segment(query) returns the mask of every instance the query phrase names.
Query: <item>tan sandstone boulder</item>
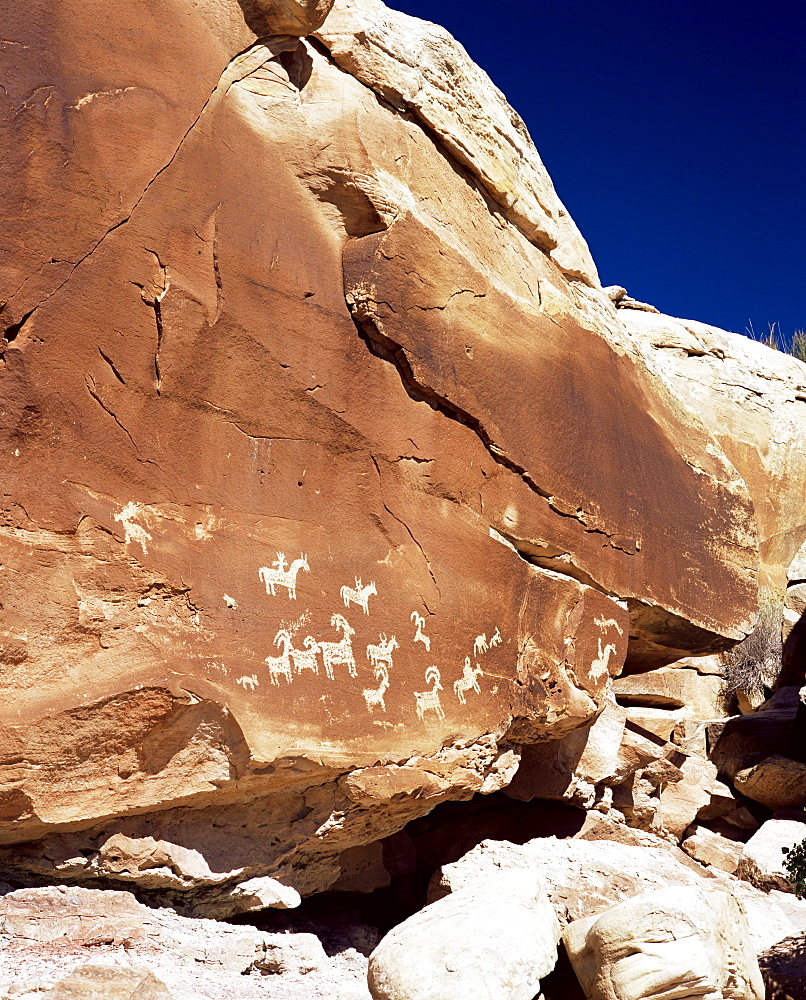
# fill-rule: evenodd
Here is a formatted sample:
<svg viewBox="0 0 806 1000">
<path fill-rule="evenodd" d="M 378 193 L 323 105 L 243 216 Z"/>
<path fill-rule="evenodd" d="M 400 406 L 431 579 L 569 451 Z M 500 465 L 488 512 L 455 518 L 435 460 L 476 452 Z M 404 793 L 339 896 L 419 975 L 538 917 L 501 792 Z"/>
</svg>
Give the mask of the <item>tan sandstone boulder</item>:
<svg viewBox="0 0 806 1000">
<path fill-rule="evenodd" d="M 44 994 L 50 1000 L 142 1000 L 172 1000 L 172 995 L 166 986 L 148 969 L 131 966 L 107 965 L 97 963 L 78 967 Z"/>
<path fill-rule="evenodd" d="M 765 990 L 758 964 L 750 943 L 747 916 L 739 903 L 722 889 L 679 887 L 638 895 L 598 915 L 569 924 L 562 937 L 572 964 L 588 1000 L 660 1000 L 673 996 L 707 996 L 716 1000 L 764 1000 Z"/>
<path fill-rule="evenodd" d="M 632 839 L 619 841 L 619 831 L 607 830 L 607 824 L 601 824 L 590 832 L 595 840 L 580 839 L 560 840 L 553 837 L 538 838 L 521 845 L 500 841 L 485 841 L 454 863 L 442 866 L 432 878 L 429 899 L 438 899 L 451 892 L 470 887 L 498 872 L 513 869 L 536 874 L 543 880 L 561 925 L 595 915 L 636 895 L 685 886 L 707 888 L 718 885 L 737 899 L 748 915 L 753 947 L 758 954 L 784 938 L 806 930 L 806 901 L 796 899 L 791 893 L 774 890 L 767 892 L 713 868 L 708 870 L 681 851 L 649 833 L 620 828 Z"/>
<path fill-rule="evenodd" d="M 774 811 L 796 808 L 806 806 L 806 763 L 779 755 L 772 755 L 749 767 L 738 770 L 734 776 L 734 786 L 738 792 Z"/>
<path fill-rule="evenodd" d="M 540 990 L 540 980 L 554 968 L 561 929 L 542 882 L 534 873 L 516 870 L 496 873 L 490 877 L 429 905 L 389 932 L 370 957 L 368 983 L 373 1000 L 495 1000 L 532 1000 Z"/>
<path fill-rule="evenodd" d="M 802 843 L 806 838 L 806 816 L 800 812 L 784 813 L 777 814 L 761 826 L 745 844 L 738 866 L 737 874 L 759 888 L 768 890 L 775 889 L 792 893 L 793 888 L 785 868 L 786 857 L 784 851 Z"/>
</svg>

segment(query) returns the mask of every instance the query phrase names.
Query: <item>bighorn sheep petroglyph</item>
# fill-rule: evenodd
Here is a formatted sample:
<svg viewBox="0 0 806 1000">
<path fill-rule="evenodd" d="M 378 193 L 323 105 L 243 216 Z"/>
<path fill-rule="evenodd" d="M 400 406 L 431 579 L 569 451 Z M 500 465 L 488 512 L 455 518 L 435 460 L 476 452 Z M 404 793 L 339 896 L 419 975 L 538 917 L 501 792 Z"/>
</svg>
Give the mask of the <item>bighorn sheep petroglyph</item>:
<svg viewBox="0 0 806 1000">
<path fill-rule="evenodd" d="M 275 637 L 274 642 L 276 647 L 284 646 L 282 654 L 278 657 L 266 657 L 265 661 L 268 666 L 271 683 L 279 686 L 279 677 L 283 675 L 290 684 L 292 677 L 290 653 L 292 641 L 289 632 L 282 628 Z"/>
<path fill-rule="evenodd" d="M 420 642 L 425 646 L 426 650 L 430 652 L 431 639 L 424 633 L 425 621 L 424 617 L 415 611 L 410 616 L 412 622 L 416 623 L 416 632 L 413 642 Z"/>
<path fill-rule="evenodd" d="M 415 692 L 417 717 L 422 721 L 427 711 L 433 711 L 440 719 L 444 719 L 445 715 L 441 705 L 439 691 L 443 690 L 440 672 L 436 666 L 431 666 L 425 672 L 425 680 L 432 685 L 431 690 L 424 692 Z"/>
<path fill-rule="evenodd" d="M 317 655 L 318 651 L 318 642 L 310 635 L 305 638 L 303 644 L 306 649 L 299 649 L 291 648 L 290 653 L 295 670 L 298 674 L 307 669 L 311 670 L 318 675 L 319 667 Z"/>
<path fill-rule="evenodd" d="M 352 637 L 356 632 L 342 615 L 336 613 L 331 616 L 331 626 L 342 631 L 344 637 L 338 642 L 318 642 L 318 648 L 322 653 L 325 670 L 328 678 L 334 679 L 334 666 L 347 665 L 349 674 L 354 677 L 358 674 L 352 649 Z"/>
</svg>

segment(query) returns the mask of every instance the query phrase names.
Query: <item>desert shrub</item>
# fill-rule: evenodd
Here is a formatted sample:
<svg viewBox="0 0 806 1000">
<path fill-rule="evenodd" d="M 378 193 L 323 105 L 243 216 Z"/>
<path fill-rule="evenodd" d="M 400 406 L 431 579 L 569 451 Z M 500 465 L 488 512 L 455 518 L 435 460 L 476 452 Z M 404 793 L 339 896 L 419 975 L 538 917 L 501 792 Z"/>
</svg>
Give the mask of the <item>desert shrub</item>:
<svg viewBox="0 0 806 1000">
<path fill-rule="evenodd" d="M 745 331 L 746 336 L 773 349 L 787 353 L 799 360 L 806 363 L 806 332 L 802 329 L 796 330 L 788 343 L 780 328 L 780 324 L 776 322 L 769 323 L 767 332 L 759 332 L 754 329 L 752 321 L 748 321 Z"/>
<path fill-rule="evenodd" d="M 796 895 L 801 898 L 806 898 L 806 838 L 801 843 L 791 848 L 783 848 L 785 859 L 784 866 L 788 879 L 792 882 Z"/>
<path fill-rule="evenodd" d="M 782 637 L 781 633 L 782 611 L 779 606 L 771 606 L 762 610 L 754 630 L 744 640 L 722 655 L 722 680 L 721 698 L 726 711 L 732 714 L 736 710 L 737 693 L 743 691 L 751 700 L 767 696 L 771 693 L 781 668 L 782 650 Z"/>
<path fill-rule="evenodd" d="M 806 363 L 806 331 L 802 330 L 797 330 L 793 335 L 791 346 L 791 355 L 801 361 Z"/>
</svg>

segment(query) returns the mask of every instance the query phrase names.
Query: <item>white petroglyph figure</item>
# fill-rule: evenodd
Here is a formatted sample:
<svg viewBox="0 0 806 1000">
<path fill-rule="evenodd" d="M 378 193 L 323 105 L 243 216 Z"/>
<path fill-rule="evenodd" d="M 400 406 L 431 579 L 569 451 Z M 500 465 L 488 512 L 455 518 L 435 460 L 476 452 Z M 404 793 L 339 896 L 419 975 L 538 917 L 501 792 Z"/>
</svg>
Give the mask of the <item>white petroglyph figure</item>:
<svg viewBox="0 0 806 1000">
<path fill-rule="evenodd" d="M 425 621 L 424 617 L 415 611 L 411 614 L 410 618 L 416 625 L 416 633 L 413 641 L 422 643 L 428 652 L 430 652 L 431 639 L 424 633 Z"/>
<path fill-rule="evenodd" d="M 139 544 L 142 549 L 144 556 L 148 554 L 147 544 L 152 540 L 152 535 L 135 520 L 141 515 L 142 505 L 130 501 L 119 513 L 114 515 L 114 519 L 123 525 L 125 536 L 125 544 L 132 542 Z"/>
<path fill-rule="evenodd" d="M 293 561 L 286 570 L 287 562 L 284 553 L 276 552 L 277 558 L 270 567 L 262 567 L 258 570 L 261 581 L 265 584 L 267 595 L 276 596 L 275 587 L 286 587 L 289 598 L 296 600 L 296 580 L 298 572 L 302 569 L 307 572 L 310 568 L 305 554 Z"/>
<path fill-rule="evenodd" d="M 305 649 L 290 648 L 290 653 L 293 663 L 294 669 L 298 674 L 307 669 L 313 671 L 318 677 L 319 667 L 317 655 L 318 651 L 318 644 L 315 638 L 309 635 L 305 639 L 303 643 Z"/>
<path fill-rule="evenodd" d="M 610 656 L 617 652 L 617 647 L 609 642 L 603 649 L 601 637 L 598 638 L 598 657 L 594 659 L 591 665 L 591 673 L 594 679 L 598 680 L 608 672 Z"/>
<path fill-rule="evenodd" d="M 612 627 L 616 629 L 619 635 L 623 635 L 623 629 L 618 624 L 616 620 L 612 619 L 596 618 L 598 619 L 594 619 L 594 623 L 604 629 L 607 629 Z"/>
<path fill-rule="evenodd" d="M 350 602 L 362 607 L 365 614 L 369 614 L 368 604 L 370 596 L 377 595 L 376 585 L 374 581 L 365 586 L 362 586 L 362 579 L 355 577 L 355 588 L 351 588 L 345 585 L 340 590 L 341 595 L 345 608 L 349 608 Z"/>
<path fill-rule="evenodd" d="M 465 657 L 462 677 L 454 683 L 454 690 L 457 697 L 462 704 L 466 704 L 465 691 L 474 690 L 477 694 L 481 693 L 477 678 L 482 675 L 483 671 L 478 664 L 472 667 L 470 657 Z"/>
<path fill-rule="evenodd" d="M 489 648 L 491 649 L 501 644 L 502 638 L 497 626 L 495 632 L 489 641 Z"/>
<path fill-rule="evenodd" d="M 238 604 L 236 600 L 229 595 L 223 594 L 223 599 L 228 609 L 237 610 L 238 608 Z"/>
<path fill-rule="evenodd" d="M 486 633 L 476 637 L 474 641 L 474 657 L 488 652 L 489 647 Z"/>
<path fill-rule="evenodd" d="M 269 668 L 270 680 L 273 685 L 279 685 L 279 676 L 285 676 L 287 682 L 291 683 L 292 677 L 290 652 L 292 643 L 291 636 L 287 630 L 281 629 L 275 637 L 274 644 L 279 648 L 282 644 L 284 648 L 282 654 L 278 657 L 266 657 L 265 661 Z"/>
<path fill-rule="evenodd" d="M 322 653 L 325 670 L 328 678 L 333 679 L 335 666 L 346 665 L 350 676 L 356 677 L 357 670 L 352 649 L 352 637 L 356 632 L 341 614 L 334 613 L 331 618 L 331 626 L 343 632 L 343 638 L 338 642 L 320 642 L 316 645 Z"/>
<path fill-rule="evenodd" d="M 372 666 L 377 669 L 382 663 L 388 671 L 392 669 L 392 651 L 400 647 L 395 636 L 388 640 L 385 633 L 381 633 L 379 639 L 379 645 L 371 644 L 367 645 L 367 655 Z"/>
<path fill-rule="evenodd" d="M 381 664 L 377 664 L 374 672 L 376 680 L 380 683 L 378 689 L 363 689 L 363 695 L 368 710 L 371 714 L 376 707 L 380 707 L 383 712 L 386 712 L 384 696 L 386 691 L 389 687 L 389 675 L 388 668 Z"/>
<path fill-rule="evenodd" d="M 443 690 L 440 671 L 436 666 L 430 666 L 425 672 L 425 680 L 432 685 L 431 690 L 424 692 L 414 692 L 418 718 L 422 721 L 427 711 L 433 711 L 440 719 L 444 719 L 445 715 L 441 705 L 439 691 Z"/>
<path fill-rule="evenodd" d="M 249 676 L 243 676 L 237 679 L 236 683 L 242 686 L 245 690 L 254 691 L 259 685 L 257 675 L 253 675 Z"/>
</svg>

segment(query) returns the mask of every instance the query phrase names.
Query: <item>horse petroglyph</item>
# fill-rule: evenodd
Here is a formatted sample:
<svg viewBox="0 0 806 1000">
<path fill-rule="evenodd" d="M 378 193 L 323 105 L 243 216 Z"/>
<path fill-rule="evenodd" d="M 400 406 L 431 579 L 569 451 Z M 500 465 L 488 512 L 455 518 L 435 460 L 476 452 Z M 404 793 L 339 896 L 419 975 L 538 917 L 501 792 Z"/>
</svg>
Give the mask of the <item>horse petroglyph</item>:
<svg viewBox="0 0 806 1000">
<path fill-rule="evenodd" d="M 318 648 L 322 653 L 325 670 L 328 678 L 333 679 L 335 666 L 346 665 L 350 676 L 356 677 L 357 670 L 352 649 L 352 637 L 356 632 L 341 614 L 334 613 L 331 618 L 331 626 L 343 632 L 343 638 L 338 642 L 318 642 Z"/>
<path fill-rule="evenodd" d="M 267 595 L 276 596 L 275 587 L 286 587 L 288 598 L 296 600 L 296 580 L 298 572 L 302 569 L 307 572 L 310 568 L 307 559 L 307 555 L 302 554 L 300 558 L 296 559 L 286 569 L 287 563 L 284 553 L 276 552 L 277 558 L 270 567 L 261 567 L 258 572 L 260 580 L 265 584 Z"/>
<path fill-rule="evenodd" d="M 345 585 L 341 588 L 340 592 L 345 608 L 349 608 L 350 602 L 362 607 L 364 614 L 369 614 L 369 610 L 368 605 L 370 596 L 377 595 L 377 589 L 374 581 L 363 587 L 361 578 L 355 578 L 355 589 Z"/>
<path fill-rule="evenodd" d="M 481 693 L 477 678 L 482 675 L 483 671 L 478 664 L 472 667 L 470 657 L 465 657 L 462 677 L 454 683 L 454 690 L 457 697 L 462 704 L 466 704 L 465 692 L 472 690 L 479 694 Z"/>
<path fill-rule="evenodd" d="M 292 677 L 290 653 L 292 642 L 289 632 L 282 628 L 275 637 L 274 644 L 278 647 L 283 646 L 283 653 L 278 657 L 266 657 L 265 661 L 268 666 L 271 684 L 279 686 L 279 677 L 283 675 L 290 684 Z"/>
<path fill-rule="evenodd" d="M 410 618 L 416 625 L 416 632 L 413 642 L 420 642 L 425 646 L 426 651 L 430 652 L 431 640 L 424 632 L 425 622 L 425 618 L 415 611 L 411 614 Z"/>
<path fill-rule="evenodd" d="M 430 711 L 435 713 L 439 719 L 444 719 L 445 715 L 441 705 L 439 691 L 443 690 L 440 671 L 436 666 L 431 666 L 425 670 L 425 680 L 432 685 L 431 690 L 424 692 L 414 692 L 418 718 L 422 721 L 426 713 Z"/>
<path fill-rule="evenodd" d="M 377 669 L 380 665 L 384 665 L 387 670 L 391 670 L 393 665 L 392 660 L 392 651 L 400 647 L 395 636 L 388 640 L 385 633 L 381 633 L 378 645 L 372 644 L 367 645 L 367 656 L 372 666 Z"/>
</svg>

